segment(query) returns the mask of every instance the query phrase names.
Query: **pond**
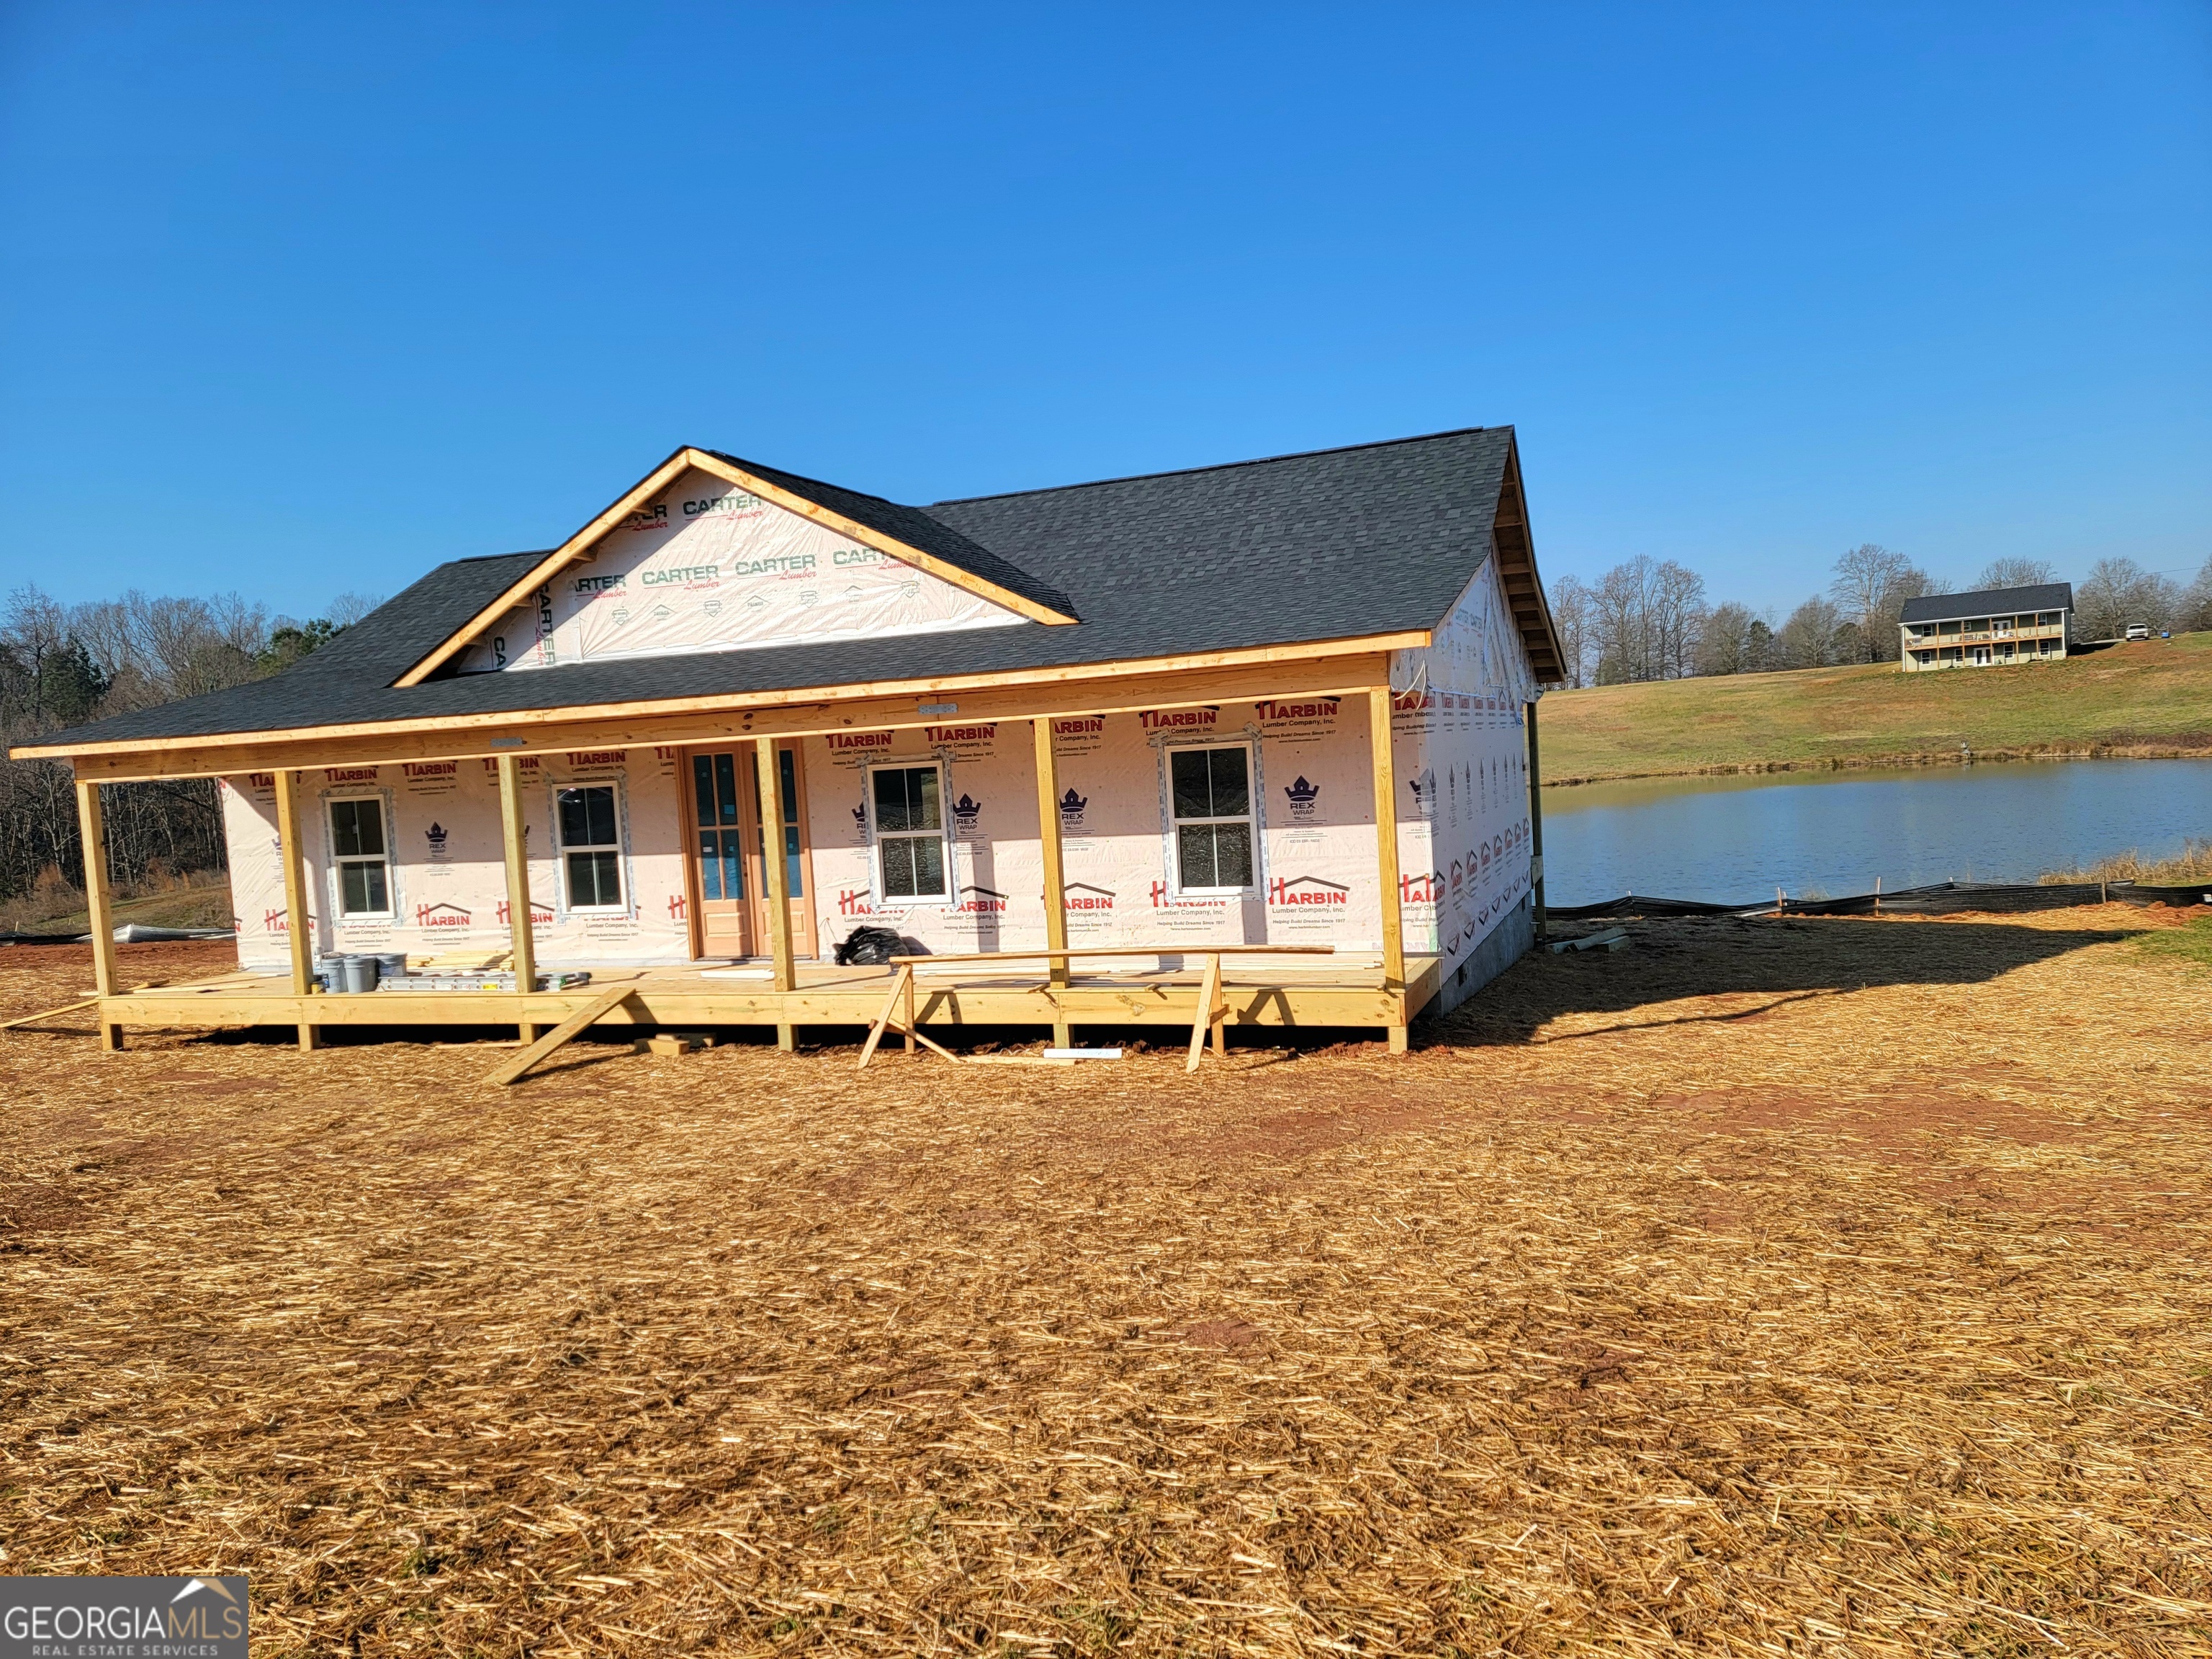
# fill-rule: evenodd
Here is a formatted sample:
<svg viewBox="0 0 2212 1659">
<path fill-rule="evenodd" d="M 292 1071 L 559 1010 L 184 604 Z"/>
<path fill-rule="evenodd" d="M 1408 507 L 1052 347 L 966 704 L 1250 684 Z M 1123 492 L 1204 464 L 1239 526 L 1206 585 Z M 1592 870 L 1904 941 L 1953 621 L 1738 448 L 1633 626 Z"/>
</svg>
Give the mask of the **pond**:
<svg viewBox="0 0 2212 1659">
<path fill-rule="evenodd" d="M 1942 881 L 2032 881 L 2045 870 L 2085 866 L 2130 850 L 2152 860 L 2179 854 L 2186 839 L 2212 837 L 2212 759 L 1988 763 L 1963 766 L 1637 780 L 1543 790 L 1547 902 L 1566 907 L 1630 893 L 1753 904 L 1783 888 L 1791 897 L 1842 896 L 1919 884 Z"/>
</svg>

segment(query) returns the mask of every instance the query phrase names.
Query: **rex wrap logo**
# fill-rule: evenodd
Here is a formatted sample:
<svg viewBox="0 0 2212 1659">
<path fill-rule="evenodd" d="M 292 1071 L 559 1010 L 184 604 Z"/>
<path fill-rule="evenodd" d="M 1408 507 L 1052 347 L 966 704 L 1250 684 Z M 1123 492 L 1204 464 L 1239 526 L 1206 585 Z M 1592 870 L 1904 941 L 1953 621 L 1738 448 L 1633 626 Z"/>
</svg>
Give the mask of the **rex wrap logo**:
<svg viewBox="0 0 2212 1659">
<path fill-rule="evenodd" d="M 1088 799 L 1071 786 L 1061 795 L 1059 801 L 1059 810 L 1063 830 L 1084 829 Z"/>
<path fill-rule="evenodd" d="M 97 1655 L 106 1659 L 156 1659 L 156 1656 L 191 1655 L 196 1659 L 246 1659 L 248 1583 L 244 1576 L 160 1577 L 0 1577 L 0 1659 L 26 1659 Z"/>
<path fill-rule="evenodd" d="M 1285 787 L 1291 817 L 1294 822 L 1310 823 L 1316 818 L 1321 788 L 1301 775 Z"/>
</svg>

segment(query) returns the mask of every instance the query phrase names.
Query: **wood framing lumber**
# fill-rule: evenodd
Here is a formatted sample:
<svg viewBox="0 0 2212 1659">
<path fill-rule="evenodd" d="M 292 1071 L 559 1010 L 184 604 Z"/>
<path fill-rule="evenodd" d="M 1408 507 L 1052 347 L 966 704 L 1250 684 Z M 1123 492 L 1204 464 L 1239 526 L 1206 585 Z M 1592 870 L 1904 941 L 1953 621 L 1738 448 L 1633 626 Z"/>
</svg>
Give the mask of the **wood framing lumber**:
<svg viewBox="0 0 2212 1659">
<path fill-rule="evenodd" d="M 1269 696 L 1356 696 L 1387 670 L 1387 650 L 1425 645 L 1431 635 L 1408 633 L 1286 648 L 1261 647 L 1108 664 L 542 709 L 301 727 L 257 733 L 97 743 L 64 748 L 20 744 L 9 751 L 19 757 L 72 757 L 80 776 L 112 781 L 324 766 L 493 757 L 510 747 L 526 754 L 614 746 L 703 744 L 768 734 L 791 737 L 850 729 L 893 729 L 936 724 L 944 717 L 920 714 L 921 704 L 957 698 L 963 720 L 1007 720 L 1197 705 Z"/>
<path fill-rule="evenodd" d="M 291 986 L 295 996 L 307 998 L 313 985 L 313 924 L 311 913 L 299 798 L 300 778 L 295 771 L 279 769 L 275 775 L 280 855 L 283 860 Z M 297 1025 L 298 1045 L 302 1051 L 313 1051 L 320 1042 L 316 1025 L 303 1021 Z"/>
<path fill-rule="evenodd" d="M 606 991 L 485 1077 L 486 1084 L 512 1085 L 540 1060 L 547 1057 L 634 994 L 636 988 L 631 984 Z"/>
<path fill-rule="evenodd" d="M 865 1070 L 873 1055 L 902 995 L 910 994 L 914 975 L 911 964 L 902 966 L 894 981 L 890 992 L 875 1021 L 872 1024 L 855 1070 Z M 908 1024 L 910 1048 L 911 1015 L 909 1012 Z"/>
<path fill-rule="evenodd" d="M 97 1006 L 103 999 L 96 994 L 80 1000 L 0 1023 L 0 1030 L 15 1030 L 89 1007 Z M 157 981 L 132 988 L 131 994 L 155 988 Z"/>
<path fill-rule="evenodd" d="M 966 1063 L 962 1057 L 921 1033 L 918 1028 L 910 1025 L 905 1028 L 907 1034 L 914 1037 L 923 1046 L 948 1060 L 957 1064 Z"/>
<path fill-rule="evenodd" d="M 109 881 L 109 851 L 99 782 L 79 779 L 75 785 L 86 875 L 86 890 L 90 937 L 93 943 L 95 988 L 101 998 L 112 996 L 118 990 L 118 968 Z M 123 1047 L 122 1027 L 104 1018 L 99 1022 L 100 1047 L 112 1052 Z"/>
<path fill-rule="evenodd" d="M 1043 904 L 1048 947 L 1064 951 L 1067 943 L 1061 819 L 1051 718 L 1032 720 L 1041 851 L 1043 866 Z M 1054 1046 L 1066 1048 L 1072 1042 L 1070 1027 L 1064 1011 L 1056 1006 L 1054 1029 Z M 1055 990 L 1066 988 L 1069 967 L 1064 956 L 1051 959 L 1049 982 Z"/>
<path fill-rule="evenodd" d="M 1187 1073 L 1197 1071 L 1208 1035 L 1215 1025 L 1220 991 L 1221 958 L 1218 952 L 1208 955 L 1198 1000 L 1197 1014 L 1193 1025 L 1186 1067 Z"/>
<path fill-rule="evenodd" d="M 96 994 L 91 997 L 0 1023 L 0 1030 L 13 1030 L 99 1005 L 101 999 Z"/>
<path fill-rule="evenodd" d="M 503 752 L 495 762 L 501 815 L 503 863 L 509 913 L 510 954 L 518 991 L 526 994 L 536 990 L 536 975 L 526 841 L 526 816 L 520 792 L 520 757 Z M 526 1020 L 519 1025 L 518 1036 L 526 1048 L 538 1037 L 538 1027 Z"/>
<path fill-rule="evenodd" d="M 776 752 L 776 738 L 763 735 L 756 739 L 757 768 L 764 893 L 774 970 L 773 988 L 779 992 L 790 992 L 797 983 L 789 890 L 789 873 Z M 777 1047 L 788 1053 L 795 1048 L 795 1028 L 788 1022 L 777 1023 Z"/>
<path fill-rule="evenodd" d="M 1395 698 L 1387 683 L 1370 691 L 1370 741 L 1383 948 L 1384 989 L 1397 999 L 1399 1015 L 1391 1024 L 1393 1052 L 1402 1052 L 1406 994 L 1401 882 L 1399 857 L 1392 724 Z"/>
<path fill-rule="evenodd" d="M 892 956 L 888 960 L 894 964 L 940 964 L 951 963 L 1042 959 L 1047 957 L 1116 957 L 1272 954 L 1276 955 L 1334 955 L 1337 947 L 1328 945 L 1196 945 L 1181 943 L 1169 945 L 1124 945 L 998 951 Z"/>
</svg>

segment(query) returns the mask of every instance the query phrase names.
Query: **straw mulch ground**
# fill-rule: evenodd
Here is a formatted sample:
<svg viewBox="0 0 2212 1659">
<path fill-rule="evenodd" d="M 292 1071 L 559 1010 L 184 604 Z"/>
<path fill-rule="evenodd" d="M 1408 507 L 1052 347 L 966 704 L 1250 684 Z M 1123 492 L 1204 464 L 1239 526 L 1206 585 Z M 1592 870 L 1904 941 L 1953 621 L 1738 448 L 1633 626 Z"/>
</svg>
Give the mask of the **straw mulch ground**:
<svg viewBox="0 0 2212 1659">
<path fill-rule="evenodd" d="M 755 1045 L 666 1060 L 590 1048 L 513 1091 L 480 1090 L 488 1046 L 348 1046 L 308 1060 L 278 1044 L 152 1037 L 104 1059 L 86 1036 L 0 1036 L 0 1572 L 246 1571 L 262 1653 L 374 1654 L 2212 1653 L 2212 973 L 2127 937 L 2180 918 L 2118 907 L 2012 919 L 1638 923 L 1629 952 L 1530 958 L 1413 1055 L 1239 1048 L 1191 1081 L 1166 1054 L 1075 1072 L 893 1061 L 856 1079 L 850 1047 L 786 1056 Z M 87 971 L 58 951 L 0 951 L 0 1013 L 60 1000 Z"/>
</svg>

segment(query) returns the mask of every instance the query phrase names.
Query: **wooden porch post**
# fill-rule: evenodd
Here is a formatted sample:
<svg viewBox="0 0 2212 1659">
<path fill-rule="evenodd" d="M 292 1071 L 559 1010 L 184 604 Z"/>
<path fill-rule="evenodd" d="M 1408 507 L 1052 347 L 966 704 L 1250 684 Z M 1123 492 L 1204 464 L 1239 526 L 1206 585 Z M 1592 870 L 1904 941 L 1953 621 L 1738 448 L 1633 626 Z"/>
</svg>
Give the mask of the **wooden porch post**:
<svg viewBox="0 0 2212 1659">
<path fill-rule="evenodd" d="M 512 963 L 519 999 L 534 993 L 536 973 L 527 859 L 526 818 L 520 792 L 520 757 L 508 752 L 496 757 L 503 836 L 503 861 L 508 905 Z M 534 1042 L 539 1033 L 534 1022 L 519 1021 L 519 1038 L 526 1048 Z"/>
<path fill-rule="evenodd" d="M 1033 719 L 1041 847 L 1043 862 L 1043 898 L 1047 947 L 1054 951 L 1067 948 L 1061 821 L 1050 716 Z M 1061 994 L 1070 982 L 1068 963 L 1065 957 L 1049 958 L 1049 985 L 1054 1004 L 1053 1042 L 1060 1048 L 1072 1046 L 1071 1030 Z"/>
<path fill-rule="evenodd" d="M 292 994 L 301 1000 L 312 994 L 314 942 L 298 795 L 299 773 L 282 769 L 275 774 L 281 855 L 283 859 Z M 318 1027 L 304 1019 L 297 1027 L 299 1048 L 310 1052 L 320 1046 Z"/>
<path fill-rule="evenodd" d="M 1394 1005 L 1387 1030 L 1389 1052 L 1400 1054 L 1407 1049 L 1407 994 L 1401 908 L 1402 896 L 1396 825 L 1395 786 L 1392 739 L 1393 696 L 1387 684 L 1370 692 L 1371 758 L 1377 842 L 1378 874 L 1381 886 L 1384 989 Z"/>
<path fill-rule="evenodd" d="M 795 988 L 795 965 L 789 908 L 788 874 L 775 737 L 763 735 L 756 739 L 763 866 L 763 890 L 766 896 L 774 969 L 773 987 L 781 994 Z M 788 1018 L 779 1018 L 776 1025 L 778 1048 L 788 1052 L 795 1048 L 795 1030 Z"/>
<path fill-rule="evenodd" d="M 94 955 L 95 989 L 101 999 L 115 996 L 119 989 L 109 884 L 108 851 L 99 782 L 79 779 L 75 784 L 85 867 L 89 930 Z M 102 1050 L 118 1051 L 125 1046 L 121 1026 L 106 1021 L 103 1009 L 96 1021 Z"/>
</svg>

